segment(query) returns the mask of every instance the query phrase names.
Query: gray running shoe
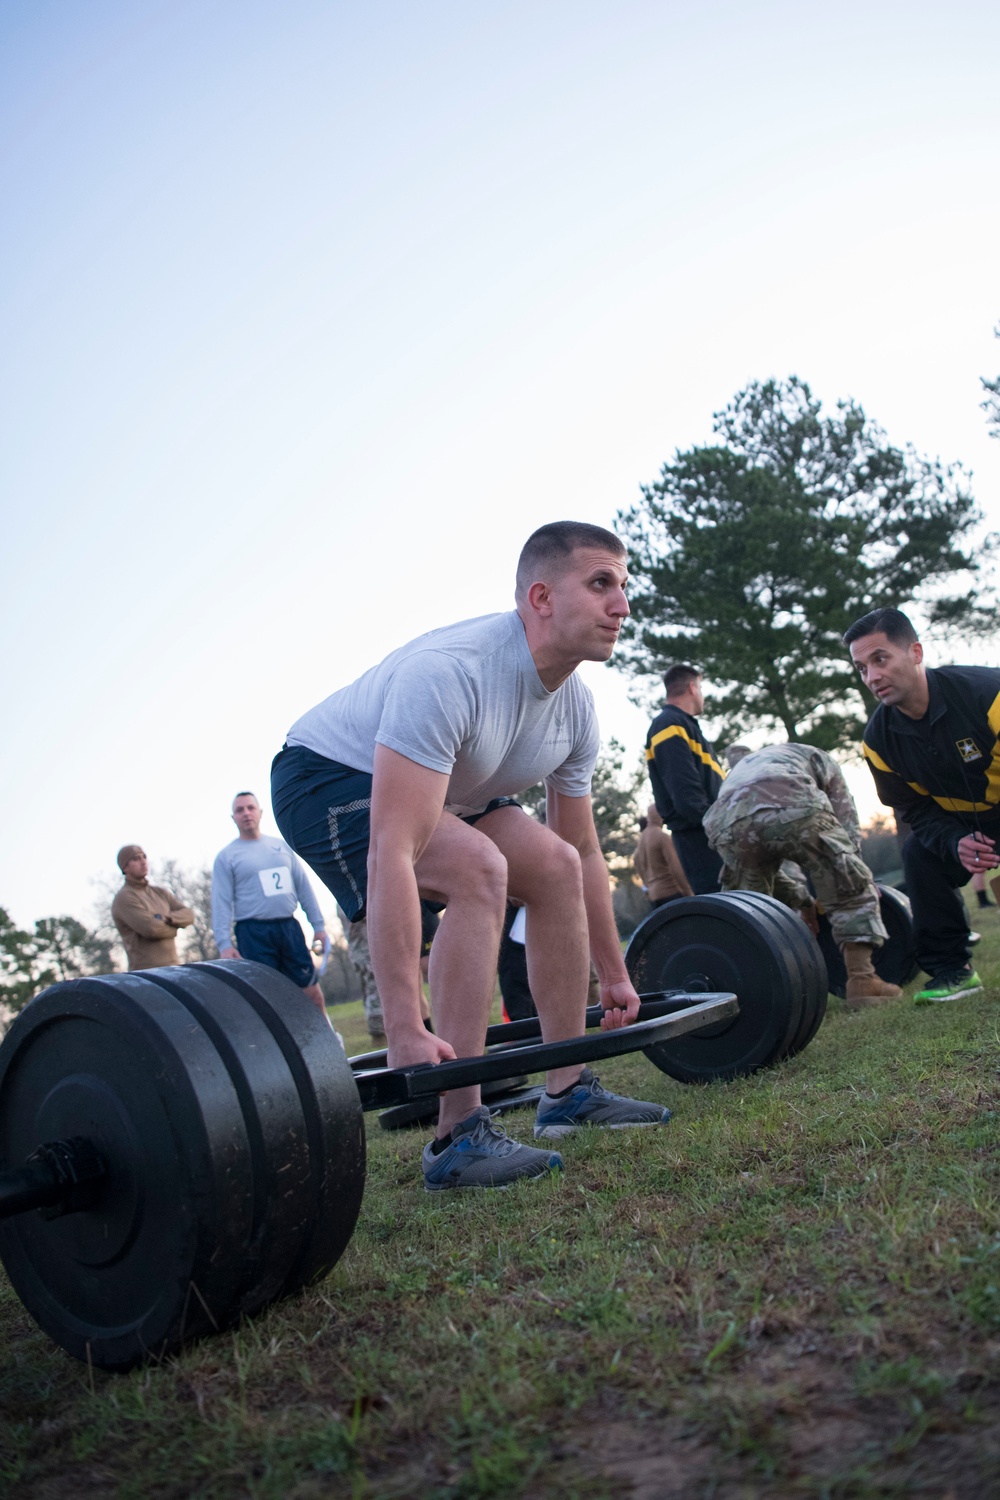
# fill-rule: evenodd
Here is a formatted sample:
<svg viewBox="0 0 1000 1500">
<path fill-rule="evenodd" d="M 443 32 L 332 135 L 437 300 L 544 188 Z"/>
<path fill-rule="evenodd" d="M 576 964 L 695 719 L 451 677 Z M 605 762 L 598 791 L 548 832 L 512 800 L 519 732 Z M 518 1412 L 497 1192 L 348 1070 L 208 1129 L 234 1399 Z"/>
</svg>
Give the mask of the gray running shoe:
<svg viewBox="0 0 1000 1500">
<path fill-rule="evenodd" d="M 534 1131 L 534 1137 L 558 1139 L 585 1125 L 619 1129 L 665 1124 L 671 1119 L 671 1112 L 664 1106 L 650 1102 L 638 1101 L 611 1093 L 600 1085 L 598 1077 L 585 1067 L 576 1087 L 564 1096 L 554 1099 L 544 1094 L 538 1103 Z"/>
<path fill-rule="evenodd" d="M 557 1152 L 525 1146 L 509 1138 L 502 1128 L 493 1124 L 489 1110 L 483 1106 L 452 1129 L 452 1142 L 436 1156 L 432 1151 L 430 1142 L 423 1150 L 424 1189 L 431 1192 L 453 1189 L 489 1189 L 504 1188 L 522 1178 L 536 1178 L 562 1169 L 563 1161 Z"/>
</svg>

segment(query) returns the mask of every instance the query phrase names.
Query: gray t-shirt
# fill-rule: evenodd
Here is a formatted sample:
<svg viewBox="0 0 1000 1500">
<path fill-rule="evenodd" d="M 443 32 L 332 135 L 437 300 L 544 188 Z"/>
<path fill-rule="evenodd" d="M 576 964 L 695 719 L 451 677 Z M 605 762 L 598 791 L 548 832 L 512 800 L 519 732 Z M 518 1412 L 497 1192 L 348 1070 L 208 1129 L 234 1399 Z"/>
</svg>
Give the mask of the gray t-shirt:
<svg viewBox="0 0 1000 1500">
<path fill-rule="evenodd" d="M 423 766 L 450 776 L 445 808 L 459 815 L 480 812 L 494 797 L 516 795 L 539 781 L 570 797 L 588 795 L 600 741 L 592 694 L 575 673 L 551 693 L 541 684 L 517 613 L 489 615 L 432 631 L 398 649 L 347 687 L 335 693 L 297 720 L 288 732 L 287 741 L 361 771 L 372 772 L 376 742 Z"/>
<path fill-rule="evenodd" d="M 213 865 L 211 897 L 213 935 L 220 950 L 233 945 L 233 922 L 246 919 L 274 920 L 293 916 L 300 901 L 314 930 L 324 930 L 324 919 L 302 862 L 280 837 L 262 834 L 255 840 L 237 838 L 221 850 Z"/>
</svg>

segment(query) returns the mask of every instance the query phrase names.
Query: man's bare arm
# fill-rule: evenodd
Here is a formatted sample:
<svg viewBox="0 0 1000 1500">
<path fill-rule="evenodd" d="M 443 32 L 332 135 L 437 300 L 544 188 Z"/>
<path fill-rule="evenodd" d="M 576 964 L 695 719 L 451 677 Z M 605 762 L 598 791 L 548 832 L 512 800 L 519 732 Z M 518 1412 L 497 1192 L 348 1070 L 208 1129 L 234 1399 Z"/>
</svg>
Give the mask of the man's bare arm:
<svg viewBox="0 0 1000 1500">
<path fill-rule="evenodd" d="M 371 804 L 371 833 L 368 863 L 368 936 L 374 972 L 385 1016 L 390 1067 L 435 1063 L 455 1055 L 449 1044 L 425 1030 L 421 1016 L 419 978 L 421 935 L 420 897 L 414 868 L 441 819 L 449 777 L 421 766 L 385 746 L 376 745 Z"/>
<path fill-rule="evenodd" d="M 553 832 L 577 849 L 581 860 L 584 897 L 592 955 L 601 988 L 601 1001 L 606 1013 L 601 1025 L 609 1029 L 635 1021 L 639 1006 L 639 999 L 628 977 L 614 918 L 608 872 L 595 827 L 590 796 L 572 798 L 549 789 L 547 795 L 547 823 Z"/>
</svg>

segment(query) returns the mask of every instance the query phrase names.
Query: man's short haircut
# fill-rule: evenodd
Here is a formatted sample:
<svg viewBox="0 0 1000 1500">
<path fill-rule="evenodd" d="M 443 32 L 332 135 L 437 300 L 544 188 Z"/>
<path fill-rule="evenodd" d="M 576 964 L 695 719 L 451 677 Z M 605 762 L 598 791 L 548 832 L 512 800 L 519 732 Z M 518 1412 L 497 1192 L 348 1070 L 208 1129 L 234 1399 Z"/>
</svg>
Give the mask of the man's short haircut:
<svg viewBox="0 0 1000 1500">
<path fill-rule="evenodd" d="M 576 549 L 606 550 L 624 558 L 626 547 L 613 532 L 592 524 L 572 521 L 560 521 L 547 524 L 537 529 L 525 542 L 518 561 L 516 577 L 516 597 L 520 600 L 524 598 L 533 583 L 542 579 L 542 574 L 562 572 Z"/>
<path fill-rule="evenodd" d="M 232 806 L 235 807 L 235 802 L 242 797 L 252 797 L 259 807 L 260 805 L 259 800 L 253 791 L 238 791 L 234 796 Z"/>
<path fill-rule="evenodd" d="M 898 609 L 891 607 L 883 607 L 870 612 L 852 624 L 843 636 L 843 642 L 847 647 L 860 638 L 877 633 L 883 633 L 891 643 L 898 645 L 909 645 L 918 641 L 919 637 L 908 616 Z"/>
<path fill-rule="evenodd" d="M 699 669 L 689 664 L 681 663 L 675 663 L 669 667 L 663 675 L 663 682 L 668 698 L 684 695 L 691 682 L 701 678 L 703 674 Z"/>
</svg>

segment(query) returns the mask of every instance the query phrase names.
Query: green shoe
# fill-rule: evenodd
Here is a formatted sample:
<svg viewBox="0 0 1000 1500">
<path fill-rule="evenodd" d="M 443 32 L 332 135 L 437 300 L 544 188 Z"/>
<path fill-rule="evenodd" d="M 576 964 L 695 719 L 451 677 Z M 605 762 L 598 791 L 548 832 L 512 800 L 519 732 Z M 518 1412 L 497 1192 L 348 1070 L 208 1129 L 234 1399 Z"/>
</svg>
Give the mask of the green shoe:
<svg viewBox="0 0 1000 1500">
<path fill-rule="evenodd" d="M 974 970 L 968 968 L 961 971 L 945 973 L 933 978 L 929 986 L 915 994 L 914 1000 L 917 1005 L 947 1002 L 980 992 L 983 988 L 981 979 Z"/>
</svg>

